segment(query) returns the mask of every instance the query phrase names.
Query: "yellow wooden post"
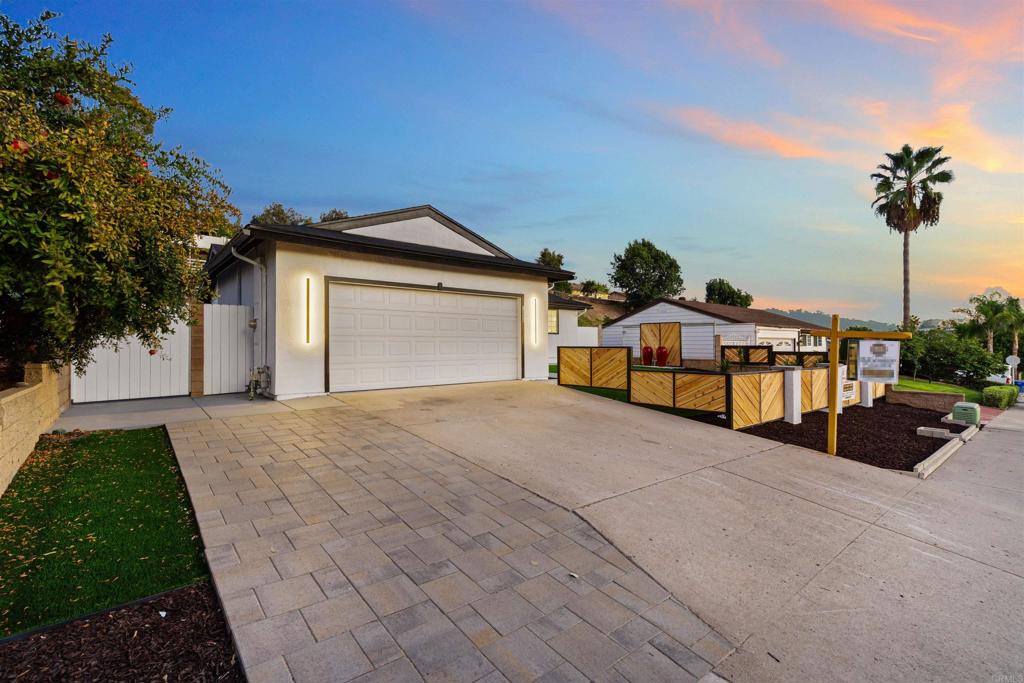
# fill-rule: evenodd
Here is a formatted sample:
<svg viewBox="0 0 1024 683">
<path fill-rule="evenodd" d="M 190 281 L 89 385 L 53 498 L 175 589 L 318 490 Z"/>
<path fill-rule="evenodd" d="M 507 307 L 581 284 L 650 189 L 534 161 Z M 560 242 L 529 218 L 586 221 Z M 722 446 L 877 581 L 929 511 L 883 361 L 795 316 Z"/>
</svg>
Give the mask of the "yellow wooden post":
<svg viewBox="0 0 1024 683">
<path fill-rule="evenodd" d="M 839 355 L 840 339 L 839 335 L 840 317 L 833 313 L 831 323 L 829 339 L 829 349 L 828 356 L 829 360 L 828 405 L 828 420 L 827 451 L 829 455 L 837 455 L 837 426 L 839 393 Z"/>
</svg>

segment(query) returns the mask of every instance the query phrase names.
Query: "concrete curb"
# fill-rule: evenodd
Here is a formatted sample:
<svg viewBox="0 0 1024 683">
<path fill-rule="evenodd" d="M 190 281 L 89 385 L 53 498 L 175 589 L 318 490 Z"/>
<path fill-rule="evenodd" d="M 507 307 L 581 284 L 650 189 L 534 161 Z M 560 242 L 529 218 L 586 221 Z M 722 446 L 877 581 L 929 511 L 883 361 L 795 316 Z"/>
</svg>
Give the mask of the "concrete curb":
<svg viewBox="0 0 1024 683">
<path fill-rule="evenodd" d="M 941 447 L 930 456 L 916 465 L 913 470 L 919 478 L 925 479 L 935 471 L 964 444 L 964 440 L 954 439 L 949 441 Z"/>
<path fill-rule="evenodd" d="M 959 438 L 959 434 L 951 433 L 948 429 L 944 429 L 931 427 L 918 427 L 916 431 L 917 435 L 948 440 Z"/>
<path fill-rule="evenodd" d="M 972 425 L 969 428 L 957 435 L 961 441 L 965 443 L 969 440 L 980 431 L 978 427 Z"/>
</svg>

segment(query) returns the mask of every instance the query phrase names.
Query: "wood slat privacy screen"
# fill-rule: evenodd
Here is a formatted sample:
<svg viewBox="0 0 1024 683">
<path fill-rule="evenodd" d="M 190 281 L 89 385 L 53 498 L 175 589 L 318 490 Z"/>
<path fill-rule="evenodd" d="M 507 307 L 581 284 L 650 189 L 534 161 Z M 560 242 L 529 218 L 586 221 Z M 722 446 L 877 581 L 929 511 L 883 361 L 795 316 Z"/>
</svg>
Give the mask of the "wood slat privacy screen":
<svg viewBox="0 0 1024 683">
<path fill-rule="evenodd" d="M 558 350 L 558 383 L 562 385 L 583 386 L 625 390 L 629 388 L 629 370 L 632 352 L 630 347 L 572 347 L 560 346 Z"/>
<path fill-rule="evenodd" d="M 732 363 L 752 365 L 785 366 L 796 366 L 811 367 L 827 361 L 827 354 L 820 352 L 788 351 L 775 351 L 772 347 L 766 346 L 734 345 L 722 345 L 722 358 Z"/>
<path fill-rule="evenodd" d="M 642 350 L 644 346 L 649 346 L 656 351 L 659 346 L 664 346 L 668 352 L 668 357 L 666 362 L 668 366 L 678 366 L 682 365 L 681 356 L 681 324 L 677 322 L 669 322 L 665 323 L 640 323 L 640 345 Z"/>
</svg>

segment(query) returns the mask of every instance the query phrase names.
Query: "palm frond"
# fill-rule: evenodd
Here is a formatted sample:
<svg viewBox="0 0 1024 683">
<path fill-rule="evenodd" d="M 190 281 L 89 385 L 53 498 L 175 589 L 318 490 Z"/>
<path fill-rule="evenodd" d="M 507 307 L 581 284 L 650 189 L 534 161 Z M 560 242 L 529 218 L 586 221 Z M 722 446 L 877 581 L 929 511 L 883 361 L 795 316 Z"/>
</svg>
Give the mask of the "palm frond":
<svg viewBox="0 0 1024 683">
<path fill-rule="evenodd" d="M 922 182 L 933 183 L 948 183 L 954 181 L 954 175 L 952 171 L 948 170 L 943 170 L 932 174 L 923 179 Z"/>
</svg>

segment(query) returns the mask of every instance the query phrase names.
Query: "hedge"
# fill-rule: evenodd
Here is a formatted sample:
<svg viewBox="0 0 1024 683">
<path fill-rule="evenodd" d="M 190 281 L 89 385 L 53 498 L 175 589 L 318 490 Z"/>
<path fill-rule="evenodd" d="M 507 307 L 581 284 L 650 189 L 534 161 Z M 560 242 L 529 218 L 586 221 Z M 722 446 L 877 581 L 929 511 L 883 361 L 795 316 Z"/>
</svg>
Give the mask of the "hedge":
<svg viewBox="0 0 1024 683">
<path fill-rule="evenodd" d="M 1016 385 L 986 386 L 982 392 L 982 405 L 1004 409 L 1009 407 L 1016 402 L 1018 395 L 1018 389 Z"/>
</svg>

